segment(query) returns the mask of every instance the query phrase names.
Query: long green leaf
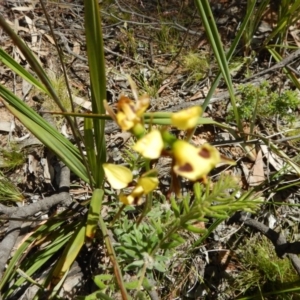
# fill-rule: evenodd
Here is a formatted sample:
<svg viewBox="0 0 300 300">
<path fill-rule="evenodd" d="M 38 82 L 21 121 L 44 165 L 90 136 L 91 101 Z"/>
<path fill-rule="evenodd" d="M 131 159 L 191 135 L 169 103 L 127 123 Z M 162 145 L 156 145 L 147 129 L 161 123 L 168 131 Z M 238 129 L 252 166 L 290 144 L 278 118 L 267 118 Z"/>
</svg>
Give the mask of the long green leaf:
<svg viewBox="0 0 300 300">
<path fill-rule="evenodd" d="M 58 250 L 62 248 L 68 241 L 72 235 L 72 231 L 69 229 L 76 227 L 76 224 L 69 224 L 71 225 L 60 228 L 58 232 L 51 232 L 52 236 L 55 236 L 55 239 L 52 239 L 51 243 L 49 243 L 43 250 L 39 251 L 26 261 L 24 261 L 21 265 L 22 270 L 24 270 L 28 276 L 31 276 L 45 264 L 52 256 L 56 254 Z M 25 279 L 26 278 L 22 277 L 15 282 L 11 288 L 7 290 L 7 292 L 3 295 L 5 299 L 24 283 Z M 47 229 L 46 231 L 48 234 L 49 232 Z"/>
<path fill-rule="evenodd" d="M 49 93 L 48 92 L 44 86 L 40 81 L 39 81 L 24 68 L 19 64 L 9 55 L 1 48 L 0 49 L 0 61 L 3 63 L 13 71 L 24 79 L 29 83 L 30 83 L 45 93 Z"/>
<path fill-rule="evenodd" d="M 268 36 L 264 42 L 264 45 L 268 45 L 268 43 L 274 39 L 278 34 L 282 33 L 286 33 L 289 26 L 298 21 L 299 17 L 300 1 L 298 0 L 291 5 L 288 4 L 285 8 L 284 14 L 280 15 L 280 18 L 275 28 Z"/>
<path fill-rule="evenodd" d="M 292 71 L 287 68 L 284 68 L 284 69 L 287 74 L 289 78 L 297 88 L 299 91 L 300 89 L 300 84 L 297 77 L 296 77 Z M 281 56 L 276 50 L 270 47 L 268 47 L 268 50 L 273 57 L 276 61 L 277 62 L 283 61 L 282 60 L 283 58 Z"/>
<path fill-rule="evenodd" d="M 225 81 L 227 85 L 235 118 L 239 131 L 243 133 L 243 129 L 242 125 L 237 108 L 234 92 L 234 90 L 229 69 L 228 64 L 222 45 L 219 33 L 211 10 L 210 5 L 208 0 L 195 0 L 195 3 L 200 15 L 208 37 L 219 67 Z"/>
<path fill-rule="evenodd" d="M 14 43 L 20 50 L 25 57 L 32 69 L 37 75 L 41 81 L 44 85 L 48 92 L 59 107 L 62 111 L 66 111 L 59 98 L 51 83 L 51 82 L 42 66 L 40 64 L 37 59 L 33 53 L 27 46 L 24 42 L 16 33 L 5 20 L 1 14 L 0 15 L 0 25 L 4 30 L 10 37 Z M 69 121 L 73 124 L 72 120 L 68 117 L 67 117 Z"/>
<path fill-rule="evenodd" d="M 94 138 L 93 129 L 93 123 L 91 119 L 89 118 L 84 118 L 84 137 L 85 149 L 87 154 L 87 158 L 91 171 L 91 173 L 95 176 L 97 173 L 97 169 L 96 171 L 97 165 L 97 158 Z"/>
<path fill-rule="evenodd" d="M 56 130 L 45 120 L 12 93 L 1 85 L 0 86 L 0 96 L 2 96 L 4 100 L 9 103 L 5 105 L 11 112 L 14 115 L 23 123 L 25 127 L 33 133 L 41 142 L 52 150 L 73 172 L 85 181 L 89 183 L 87 171 L 85 167 L 82 162 L 80 154 L 77 148 L 69 141 L 64 137 Z"/>
<path fill-rule="evenodd" d="M 104 195 L 104 191 L 101 189 L 95 189 L 93 193 L 92 200 L 91 198 L 90 205 L 87 219 L 86 230 L 86 237 L 89 239 L 93 239 L 95 235 L 96 231 L 98 227 L 98 223 L 102 204 L 102 200 Z"/>
<path fill-rule="evenodd" d="M 256 1 L 252 1 L 251 5 L 248 7 L 246 15 L 233 42 L 231 45 L 230 49 L 226 56 L 228 62 L 228 64 L 231 59 L 246 28 L 253 13 L 255 7 Z M 205 111 L 214 92 L 217 87 L 222 76 L 222 72 L 220 70 L 213 82 L 207 95 L 203 104 L 202 105 L 203 111 Z"/>
<path fill-rule="evenodd" d="M 93 113 L 105 114 L 103 102 L 106 98 L 106 75 L 105 70 L 104 47 L 99 9 L 99 5 L 97 0 L 84 0 L 85 14 L 85 27 L 87 46 L 87 51 L 90 74 L 91 88 L 92 91 L 91 96 Z M 96 182 L 96 187 L 101 188 L 104 178 L 104 171 L 102 165 L 106 160 L 105 129 L 105 120 L 98 119 L 93 119 L 94 127 L 94 132 L 97 150 L 97 163 L 96 174 L 92 174 Z"/>
<path fill-rule="evenodd" d="M 47 91 L 47 94 L 51 95 L 52 98 L 62 111 L 66 111 L 66 109 L 62 103 L 45 71 L 31 50 L 27 46 L 24 42 L 10 26 L 6 21 L 0 13 L 0 25 L 9 36 L 25 57 L 27 61 L 32 69 L 36 74 L 44 86 Z M 73 120 L 70 116 L 66 116 L 66 120 L 67 120 L 72 130 L 74 137 L 78 139 L 79 135 Z M 79 141 L 78 144 L 79 146 Z"/>
<path fill-rule="evenodd" d="M 53 278 L 53 281 L 55 284 L 61 279 L 71 266 L 76 258 L 84 243 L 86 226 L 85 228 L 84 222 L 81 222 L 69 242 L 65 248 L 63 253 L 60 257 L 54 269 L 52 274 Z"/>
<path fill-rule="evenodd" d="M 42 225 L 30 236 L 28 238 L 18 249 L 15 253 L 10 261 L 8 266 L 0 282 L 0 292 L 7 283 L 11 277 L 18 263 L 31 244 L 40 237 L 43 236 L 45 237 L 48 234 L 53 231 L 66 221 L 62 220 L 58 220 L 52 219 L 47 222 L 47 223 Z"/>
</svg>

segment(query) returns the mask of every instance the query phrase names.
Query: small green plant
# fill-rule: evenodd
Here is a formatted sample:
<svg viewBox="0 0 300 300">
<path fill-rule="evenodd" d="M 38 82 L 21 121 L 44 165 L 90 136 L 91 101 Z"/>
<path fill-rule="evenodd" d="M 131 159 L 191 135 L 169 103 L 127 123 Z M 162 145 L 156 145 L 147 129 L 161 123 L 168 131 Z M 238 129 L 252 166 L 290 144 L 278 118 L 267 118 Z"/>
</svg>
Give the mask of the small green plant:
<svg viewBox="0 0 300 300">
<path fill-rule="evenodd" d="M 124 21 L 125 22 L 131 20 L 132 15 L 128 12 L 124 11 L 120 11 L 119 7 L 115 4 L 115 1 L 111 0 L 106 0 L 101 3 L 102 7 L 102 18 L 105 23 L 112 24 L 116 24 L 120 22 L 120 20 Z"/>
<path fill-rule="evenodd" d="M 0 168 L 7 170 L 15 169 L 17 167 L 22 165 L 25 161 L 23 153 L 15 147 L 13 146 L 10 150 L 2 149 L 0 149 Z"/>
<path fill-rule="evenodd" d="M 188 75 L 188 81 L 196 82 L 206 78 L 209 71 L 211 68 L 215 72 L 216 66 L 216 62 L 211 59 L 210 55 L 206 52 L 196 53 L 198 52 L 188 52 L 182 59 L 183 66 Z M 234 76 L 238 72 L 240 71 L 242 67 L 246 64 L 248 60 L 241 57 L 237 57 L 232 59 L 228 66 L 230 74 Z"/>
<path fill-rule="evenodd" d="M 229 69 L 230 73 L 232 76 L 236 76 L 237 73 L 246 66 L 248 65 L 251 58 L 249 57 L 236 57 L 232 59 L 228 64 Z"/>
<path fill-rule="evenodd" d="M 292 145 L 296 146 L 299 145 L 300 139 L 300 128 L 298 127 L 294 127 L 296 128 L 291 128 L 288 132 L 287 130 L 286 136 L 289 137 L 295 137 L 289 141 Z"/>
<path fill-rule="evenodd" d="M 152 249 L 159 243 L 162 233 L 158 232 L 155 224 L 159 222 L 163 224 L 170 218 L 171 211 L 167 211 L 163 208 L 163 204 L 157 203 L 149 213 L 147 217 L 148 222 L 144 222 L 138 225 L 128 218 L 131 209 L 133 208 L 127 207 L 125 211 L 127 213 L 120 219 L 121 223 L 115 225 L 114 233 L 118 242 L 115 248 L 121 264 L 124 265 L 124 270 L 138 271 L 145 263 L 148 271 L 155 270 L 161 272 L 166 272 L 167 264 L 170 260 L 172 256 L 172 251 L 168 250 L 158 253 L 154 256 L 150 255 Z"/>
<path fill-rule="evenodd" d="M 72 107 L 71 105 L 70 98 L 66 84 L 65 79 L 63 75 L 59 75 L 52 71 L 48 70 L 48 75 L 50 80 L 53 87 L 57 92 L 57 94 L 62 104 L 66 110 L 67 111 L 72 111 Z M 42 108 L 46 111 L 59 111 L 59 107 L 51 97 L 45 93 L 41 93 L 43 99 Z M 55 118 L 56 121 L 58 126 L 60 125 L 63 120 L 63 116 L 60 116 L 56 115 Z M 71 88 L 72 96 L 76 96 L 78 93 L 77 89 Z"/>
<path fill-rule="evenodd" d="M 183 65 L 189 75 L 189 80 L 192 81 L 197 81 L 201 80 L 208 75 L 207 74 L 207 73 L 209 69 L 209 57 L 207 56 L 207 52 L 206 54 L 200 53 L 189 52 L 188 54 L 183 57 Z"/>
<path fill-rule="evenodd" d="M 238 110 L 241 120 L 247 121 L 256 122 L 256 116 L 262 118 L 272 118 L 278 115 L 282 119 L 290 124 L 294 122 L 296 118 L 290 111 L 296 109 L 300 103 L 300 100 L 297 92 L 288 90 L 284 91 L 280 94 L 277 92 L 273 92 L 268 82 L 264 81 L 258 86 L 254 86 L 250 84 L 240 85 L 238 89 L 240 94 L 237 98 Z M 234 120 L 234 117 L 232 109 L 230 109 L 228 115 L 227 120 L 230 121 Z"/>
<path fill-rule="evenodd" d="M 132 278 L 137 278 L 140 283 L 146 280 L 151 282 L 162 274 L 166 275 L 171 266 L 174 261 L 174 256 L 178 251 L 179 247 L 185 249 L 190 242 L 187 236 L 195 233 L 201 235 L 207 232 L 205 228 L 199 227 L 199 222 L 207 222 L 209 217 L 225 219 L 234 211 L 242 209 L 251 211 L 255 211 L 259 203 L 260 199 L 248 193 L 244 194 L 236 200 L 236 194 L 240 189 L 235 180 L 229 176 L 222 176 L 210 192 L 207 191 L 206 186 L 199 183 L 194 184 L 194 192 L 187 193 L 181 200 L 171 197 L 170 202 L 163 196 L 159 196 L 155 193 L 153 197 L 153 206 L 143 221 L 137 226 L 134 216 L 138 210 L 130 206 L 126 206 L 121 215 L 111 228 L 114 235 L 116 255 L 123 270 L 136 275 Z"/>
<path fill-rule="evenodd" d="M 161 86 L 163 81 L 163 77 L 156 71 L 151 71 L 147 69 L 140 69 L 138 75 L 137 73 L 134 77 L 138 84 L 141 90 L 142 90 L 151 97 L 156 98 L 158 97 L 158 91 Z"/>
<path fill-rule="evenodd" d="M 178 50 L 179 44 L 180 46 L 179 40 L 180 36 L 179 32 L 175 29 L 167 25 L 161 25 L 161 30 L 157 32 L 156 37 L 159 49 L 164 53 L 172 54 L 176 54 Z"/>
<path fill-rule="evenodd" d="M 0 171 L 0 201 L 6 201 L 19 202 L 23 201 L 25 197 L 23 195 L 13 183 Z"/>
<path fill-rule="evenodd" d="M 238 272 L 236 279 L 234 281 L 234 285 L 239 293 L 250 296 L 251 295 L 269 293 L 279 291 L 288 286 L 291 287 L 293 282 L 299 281 L 299 278 L 288 259 L 281 259 L 276 255 L 273 244 L 265 237 L 257 234 L 253 237 L 239 250 L 240 256 L 240 262 L 242 265 L 242 270 Z M 288 299 L 286 298 L 275 298 L 278 299 Z"/>
<path fill-rule="evenodd" d="M 129 28 L 128 29 L 127 26 L 125 28 L 121 28 L 120 30 L 122 33 L 123 34 L 121 38 L 122 47 L 123 47 L 126 54 L 132 56 L 136 59 L 137 59 L 137 52 L 138 44 L 135 38 L 133 29 Z"/>
</svg>

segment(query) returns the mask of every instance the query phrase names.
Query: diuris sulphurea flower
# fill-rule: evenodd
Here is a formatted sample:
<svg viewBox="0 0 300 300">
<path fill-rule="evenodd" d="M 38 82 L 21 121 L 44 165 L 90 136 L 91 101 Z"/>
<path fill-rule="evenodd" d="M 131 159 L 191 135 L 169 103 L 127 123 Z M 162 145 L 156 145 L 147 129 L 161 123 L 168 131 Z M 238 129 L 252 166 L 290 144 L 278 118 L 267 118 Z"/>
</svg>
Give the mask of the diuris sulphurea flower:
<svg viewBox="0 0 300 300">
<path fill-rule="evenodd" d="M 137 88 L 134 82 L 129 75 L 127 77 L 135 100 L 132 100 L 126 96 L 121 95 L 117 103 L 117 112 L 115 113 L 105 100 L 104 105 L 107 112 L 111 117 L 120 127 L 124 131 L 132 131 L 135 135 L 139 136 L 144 134 L 144 128 L 142 122 L 142 117 L 145 112 L 148 108 L 150 104 L 150 99 L 149 95 L 145 94 L 139 97 Z"/>
<path fill-rule="evenodd" d="M 148 95 L 144 95 L 139 98 L 136 103 L 132 100 L 125 96 L 121 95 L 119 100 L 117 104 L 117 108 L 116 119 L 118 124 L 123 131 L 127 131 L 133 128 L 136 124 L 141 123 L 141 117 L 148 107 L 150 102 L 150 99 Z"/>
<path fill-rule="evenodd" d="M 153 191 L 157 187 L 159 182 L 157 176 L 156 178 L 157 172 L 154 170 L 150 170 L 152 171 L 146 173 L 141 177 L 140 177 L 130 193 L 127 195 L 121 192 L 119 196 L 119 200 L 126 205 L 137 205 L 141 204 L 142 197 L 148 194 Z M 123 166 L 108 163 L 104 163 L 103 167 L 107 180 L 110 184 L 112 188 L 117 189 L 123 189 L 127 187 L 131 182 L 132 184 L 133 176 L 131 170 Z"/>
<path fill-rule="evenodd" d="M 138 205 L 142 204 L 142 200 L 141 202 L 143 196 L 148 194 L 154 190 L 155 190 L 158 185 L 159 182 L 157 177 L 141 177 L 140 179 L 139 177 L 137 184 L 134 188 L 130 194 L 126 195 L 122 193 L 119 195 L 119 199 L 123 204 L 128 205 Z"/>
<path fill-rule="evenodd" d="M 181 140 L 176 140 L 172 147 L 175 163 L 173 167 L 173 170 L 176 174 L 186 178 L 192 181 L 195 181 L 204 178 L 217 164 L 221 162 L 221 158 L 219 153 L 217 149 L 209 144 L 205 144 L 197 148 L 185 141 Z"/>
<path fill-rule="evenodd" d="M 156 129 L 155 129 L 150 132 L 137 141 L 135 145 L 131 148 L 139 153 L 145 158 L 151 159 L 155 159 L 159 158 L 164 147 L 164 143 L 160 131 Z"/>
<path fill-rule="evenodd" d="M 171 119 L 171 124 L 181 130 L 185 130 L 192 129 L 196 127 L 198 123 L 198 120 L 202 113 L 202 110 L 200 106 L 195 106 L 180 111 L 172 114 Z"/>
<path fill-rule="evenodd" d="M 131 170 L 123 166 L 108 163 L 104 163 L 103 166 L 104 171 L 108 181 L 112 187 L 112 188 L 117 189 L 122 189 L 127 187 L 129 183 L 133 181 L 133 176 Z"/>
</svg>

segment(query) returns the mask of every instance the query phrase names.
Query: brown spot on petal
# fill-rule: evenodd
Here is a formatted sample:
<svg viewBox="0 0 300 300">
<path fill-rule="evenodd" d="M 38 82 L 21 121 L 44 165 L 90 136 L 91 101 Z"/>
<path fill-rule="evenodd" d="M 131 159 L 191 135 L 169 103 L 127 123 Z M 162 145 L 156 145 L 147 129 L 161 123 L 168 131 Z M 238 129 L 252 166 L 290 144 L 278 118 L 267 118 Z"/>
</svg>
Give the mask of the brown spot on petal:
<svg viewBox="0 0 300 300">
<path fill-rule="evenodd" d="M 187 163 L 183 165 L 178 168 L 179 171 L 182 172 L 191 172 L 193 171 L 193 167 L 188 163 Z"/>
<path fill-rule="evenodd" d="M 210 151 L 208 149 L 204 148 L 203 148 L 198 152 L 199 156 L 200 156 L 206 159 L 209 159 L 211 155 L 210 156 Z"/>
</svg>

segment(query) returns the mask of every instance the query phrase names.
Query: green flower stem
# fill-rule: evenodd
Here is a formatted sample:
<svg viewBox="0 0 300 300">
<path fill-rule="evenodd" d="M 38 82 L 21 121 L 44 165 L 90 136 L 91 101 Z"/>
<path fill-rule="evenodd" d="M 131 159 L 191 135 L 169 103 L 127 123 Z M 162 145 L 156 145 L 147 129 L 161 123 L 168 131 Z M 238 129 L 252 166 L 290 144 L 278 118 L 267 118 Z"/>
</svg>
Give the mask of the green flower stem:
<svg viewBox="0 0 300 300">
<path fill-rule="evenodd" d="M 190 141 L 192 138 L 195 132 L 196 128 L 197 127 L 190 129 L 189 128 L 186 132 L 186 135 L 184 140 L 188 142 L 190 142 Z"/>
<path fill-rule="evenodd" d="M 153 192 L 150 192 L 146 197 L 146 201 L 142 212 L 139 217 L 137 221 L 138 226 L 139 225 L 143 219 L 148 213 L 151 210 L 153 202 Z M 145 159 L 145 166 L 146 172 L 149 172 L 151 170 L 150 161 L 149 159 Z"/>
<path fill-rule="evenodd" d="M 117 220 L 118 220 L 121 215 L 122 211 L 125 209 L 126 205 L 124 203 L 119 209 L 117 213 L 115 214 L 113 219 L 110 223 L 110 227 L 112 227 L 116 221 Z"/>
<path fill-rule="evenodd" d="M 106 225 L 103 219 L 100 214 L 98 224 L 103 235 L 106 246 L 111 262 L 113 266 L 115 277 L 116 275 L 116 280 L 119 286 L 122 297 L 123 300 L 125 300 L 129 299 L 124 283 L 122 273 L 119 266 L 115 252 L 110 239 Z"/>
<path fill-rule="evenodd" d="M 168 113 L 159 112 L 155 113 L 145 113 L 143 117 L 144 117 L 144 121 L 146 124 L 165 125 L 171 125 L 171 113 Z M 79 113 L 65 112 L 67 113 L 61 112 L 49 112 L 49 113 L 57 115 L 65 115 L 81 117 L 88 118 L 97 118 L 105 120 L 111 120 L 111 117 L 107 115 L 102 114 L 88 113 Z M 217 122 L 212 119 L 208 118 L 200 117 L 199 116 L 198 125 L 215 125 L 219 127 L 229 131 L 232 135 L 236 136 L 236 132 L 228 125 Z"/>
<path fill-rule="evenodd" d="M 171 146 L 173 145 L 173 143 L 177 141 L 177 138 L 172 134 L 168 132 L 170 131 L 164 130 L 161 132 L 162 138 L 164 142 L 165 143 Z"/>
</svg>

